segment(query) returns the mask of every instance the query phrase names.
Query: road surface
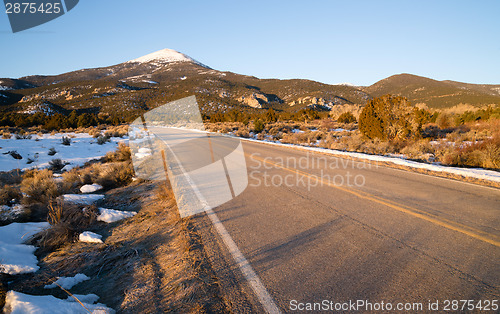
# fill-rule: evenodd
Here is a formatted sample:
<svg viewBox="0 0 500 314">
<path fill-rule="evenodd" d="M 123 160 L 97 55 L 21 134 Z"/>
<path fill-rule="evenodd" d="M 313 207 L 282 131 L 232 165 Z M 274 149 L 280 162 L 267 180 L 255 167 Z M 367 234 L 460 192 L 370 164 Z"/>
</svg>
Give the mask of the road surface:
<svg viewBox="0 0 500 314">
<path fill-rule="evenodd" d="M 243 142 L 249 177 L 249 185 L 245 191 L 230 201 L 213 209 L 216 214 L 281 311 L 288 312 L 302 308 L 307 309 L 308 304 L 331 301 L 330 306 L 355 302 L 388 303 L 394 307 L 401 303 L 405 306 L 422 306 L 422 310 L 427 311 L 429 302 L 439 301 L 440 310 L 453 300 L 482 300 L 498 300 L 500 293 L 500 190 L 447 179 L 440 178 L 294 149 L 253 142 Z M 258 299 L 252 293 L 221 240 L 203 213 L 194 219 L 202 235 L 210 259 L 236 312 L 262 312 Z M 362 307 L 357 309 L 366 311 L 371 308 Z"/>
</svg>

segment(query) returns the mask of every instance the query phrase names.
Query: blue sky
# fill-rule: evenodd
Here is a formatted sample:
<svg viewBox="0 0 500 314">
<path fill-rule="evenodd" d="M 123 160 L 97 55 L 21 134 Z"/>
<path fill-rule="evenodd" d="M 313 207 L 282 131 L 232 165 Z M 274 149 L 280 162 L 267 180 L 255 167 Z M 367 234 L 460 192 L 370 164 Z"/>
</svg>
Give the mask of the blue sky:
<svg viewBox="0 0 500 314">
<path fill-rule="evenodd" d="M 393 74 L 410 73 L 440 80 L 448 79 L 473 83 L 500 84 L 500 1 L 272 1 L 175 1 L 157 0 L 139 1 L 117 0 L 82 0 L 73 10 L 57 19 L 27 31 L 12 34 L 6 13 L 0 11 L 0 77 L 19 77 L 32 74 L 57 74 L 73 70 L 116 64 L 165 48 L 170 48 L 182 52 L 215 69 L 256 76 L 262 78 L 306 78 L 332 84 L 346 82 L 361 85 L 368 85 Z"/>
</svg>

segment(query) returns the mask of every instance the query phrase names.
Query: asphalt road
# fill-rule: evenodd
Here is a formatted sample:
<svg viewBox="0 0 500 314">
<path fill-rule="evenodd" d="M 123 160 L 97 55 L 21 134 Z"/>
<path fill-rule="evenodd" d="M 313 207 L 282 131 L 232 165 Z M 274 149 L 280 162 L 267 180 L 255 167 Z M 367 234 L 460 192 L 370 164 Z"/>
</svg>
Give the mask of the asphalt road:
<svg viewBox="0 0 500 314">
<path fill-rule="evenodd" d="M 310 303 L 328 301 L 340 304 L 365 300 L 372 303 L 389 302 L 394 307 L 401 303 L 414 303 L 427 312 L 429 302 L 439 301 L 439 309 L 443 310 L 448 300 L 473 300 L 476 305 L 479 300 L 498 300 L 500 295 L 500 190 L 447 179 L 440 178 L 293 149 L 245 141 L 243 145 L 248 168 L 249 184 L 245 191 L 232 200 L 213 209 L 281 311 L 288 312 Z M 222 289 L 232 289 L 239 285 L 242 292 L 224 291 L 230 296 L 241 299 L 244 293 L 252 302 L 232 300 L 235 312 L 260 311 L 243 277 L 237 275 L 237 269 L 214 232 L 202 232 L 209 257 L 223 280 L 233 281 Z M 231 269 L 236 278 L 223 278 L 230 273 L 227 269 Z M 369 307 L 361 307 L 357 310 L 368 311 Z M 197 219 L 205 219 L 202 214 Z"/>
</svg>

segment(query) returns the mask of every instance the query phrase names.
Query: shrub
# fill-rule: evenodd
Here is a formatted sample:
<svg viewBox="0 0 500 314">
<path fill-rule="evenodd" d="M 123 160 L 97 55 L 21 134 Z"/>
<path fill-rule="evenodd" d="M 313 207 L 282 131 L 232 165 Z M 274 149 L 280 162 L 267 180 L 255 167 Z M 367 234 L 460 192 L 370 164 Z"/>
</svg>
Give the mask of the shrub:
<svg viewBox="0 0 500 314">
<path fill-rule="evenodd" d="M 82 208 L 78 205 L 66 203 L 59 201 L 50 203 L 47 219 L 51 226 L 50 228 L 43 231 L 34 236 L 31 241 L 34 244 L 45 250 L 53 250 L 58 248 L 67 243 L 75 241 L 79 233 L 83 231 L 97 221 L 97 216 L 99 215 L 99 211 L 95 206 L 91 206 Z"/>
<path fill-rule="evenodd" d="M 19 160 L 23 158 L 18 152 L 14 150 L 15 151 L 9 151 L 6 153 L 3 154 L 8 154 L 12 156 L 14 159 Z"/>
<path fill-rule="evenodd" d="M 15 139 L 17 140 L 26 139 L 30 139 L 33 137 L 29 134 L 21 134 L 19 133 L 15 135 Z"/>
<path fill-rule="evenodd" d="M 343 113 L 337 118 L 337 121 L 340 123 L 353 123 L 357 122 L 357 121 L 355 117 L 351 112 L 348 111 Z"/>
<path fill-rule="evenodd" d="M 59 195 L 58 191 L 57 186 L 53 178 L 53 172 L 47 169 L 41 170 L 29 170 L 23 175 L 23 179 L 21 183 L 21 192 L 27 196 L 22 200 L 27 203 L 45 203 Z"/>
<path fill-rule="evenodd" d="M 71 144 L 71 140 L 72 141 L 70 137 L 63 136 L 61 141 L 63 145 L 68 146 L 72 145 Z"/>
<path fill-rule="evenodd" d="M 107 136 L 102 136 L 102 135 L 98 137 L 96 141 L 98 145 L 102 145 L 109 141 L 109 137 Z"/>
<path fill-rule="evenodd" d="M 421 125 L 416 116 L 415 108 L 411 106 L 405 97 L 386 95 L 381 97 L 373 99 L 364 106 L 359 118 L 359 129 L 363 135 L 371 139 L 378 138 L 382 140 L 401 140 L 413 137 L 418 137 L 421 132 Z"/>
<path fill-rule="evenodd" d="M 439 114 L 436 120 L 436 124 L 442 129 L 446 129 L 452 127 L 451 118 L 447 113 L 442 113 L 440 114 Z"/>
<path fill-rule="evenodd" d="M 131 159 L 131 152 L 129 146 L 123 143 L 119 143 L 117 149 L 113 152 L 108 152 L 105 157 L 105 161 L 108 162 L 126 161 Z"/>
<path fill-rule="evenodd" d="M 77 192 L 77 188 L 82 184 L 78 169 L 74 168 L 69 171 L 63 173 L 62 176 L 62 182 L 60 183 L 60 187 L 61 193 L 66 193 Z"/>
<path fill-rule="evenodd" d="M 61 159 L 57 158 L 55 159 L 51 159 L 53 160 L 49 161 L 49 170 L 57 172 L 64 168 L 65 164 Z"/>
<path fill-rule="evenodd" d="M 0 188 L 0 205 L 12 205 L 13 203 L 17 203 L 22 197 L 22 196 L 19 190 L 9 185 L 6 185 Z"/>
<path fill-rule="evenodd" d="M 101 172 L 96 180 L 96 182 L 102 186 L 107 189 L 111 189 L 127 185 L 131 182 L 133 177 L 134 173 L 131 161 L 127 161 L 125 162 L 115 163 L 106 168 Z"/>
<path fill-rule="evenodd" d="M 102 135 L 101 134 L 100 130 L 97 128 L 91 128 L 89 132 L 87 133 L 94 138 L 97 138 Z"/>
<path fill-rule="evenodd" d="M 254 124 L 254 132 L 259 133 L 263 131 L 265 127 L 265 125 L 263 121 L 259 119 L 260 120 L 255 121 Z"/>
<path fill-rule="evenodd" d="M 234 130 L 234 135 L 240 137 L 246 138 L 250 137 L 248 129 L 245 127 L 240 127 L 242 128 L 238 128 L 235 132 Z"/>
<path fill-rule="evenodd" d="M 57 152 L 54 147 L 53 147 L 49 149 L 48 154 L 50 156 L 52 156 L 56 154 Z"/>
</svg>

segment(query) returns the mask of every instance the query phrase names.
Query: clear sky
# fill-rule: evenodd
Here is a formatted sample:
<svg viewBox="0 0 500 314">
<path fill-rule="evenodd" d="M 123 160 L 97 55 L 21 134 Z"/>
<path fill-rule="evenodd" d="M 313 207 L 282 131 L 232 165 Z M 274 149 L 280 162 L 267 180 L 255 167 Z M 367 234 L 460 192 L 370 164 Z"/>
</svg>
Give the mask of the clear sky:
<svg viewBox="0 0 500 314">
<path fill-rule="evenodd" d="M 317 1 L 313 0 L 301 1 L 244 1 L 234 0 L 226 1 L 154 0 L 140 1 L 118 0 L 80 0 L 79 4 L 64 16 L 30 30 L 12 34 L 6 13 L 0 11 L 0 77 L 18 77 L 34 74 L 57 74 L 78 69 L 114 65 L 165 48 L 175 49 L 215 69 L 266 78 L 305 78 L 333 84 L 347 82 L 359 85 L 368 85 L 393 74 L 410 73 L 440 80 L 446 79 L 474 83 L 500 84 L 500 1 L 405 1 Z"/>
</svg>

